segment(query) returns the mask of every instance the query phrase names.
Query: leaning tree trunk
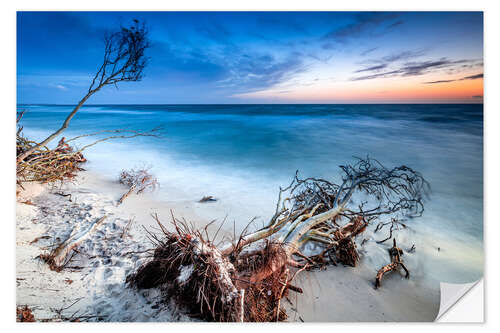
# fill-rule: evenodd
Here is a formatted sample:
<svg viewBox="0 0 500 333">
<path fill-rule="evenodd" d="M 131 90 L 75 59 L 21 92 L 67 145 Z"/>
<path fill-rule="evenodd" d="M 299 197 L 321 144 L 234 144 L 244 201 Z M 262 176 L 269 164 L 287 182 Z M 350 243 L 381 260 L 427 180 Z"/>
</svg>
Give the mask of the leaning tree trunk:
<svg viewBox="0 0 500 333">
<path fill-rule="evenodd" d="M 44 147 L 63 132 L 69 125 L 72 119 L 78 111 L 91 96 L 102 88 L 108 85 L 116 85 L 122 81 L 127 82 L 140 81 L 143 76 L 143 71 L 147 63 L 145 52 L 150 45 L 148 36 L 148 32 L 145 26 L 138 23 L 140 22 L 134 19 L 134 25 L 129 28 L 122 27 L 114 33 L 106 35 L 104 39 L 105 43 L 104 56 L 103 62 L 99 69 L 95 74 L 86 94 L 79 102 L 75 108 L 69 113 L 59 129 L 54 132 L 41 142 L 36 144 L 26 151 L 18 155 L 16 159 L 16 164 L 20 163 L 37 150 Z"/>
<path fill-rule="evenodd" d="M 45 139 L 39 143 L 38 143 L 18 156 L 16 159 L 16 163 L 20 163 L 26 158 L 38 149 L 45 146 L 54 139 L 62 133 L 68 127 L 70 122 L 74 116 L 87 100 L 93 94 L 100 89 L 95 90 L 90 92 L 82 98 L 78 104 L 73 110 L 66 118 L 60 128 L 51 134 Z"/>
</svg>

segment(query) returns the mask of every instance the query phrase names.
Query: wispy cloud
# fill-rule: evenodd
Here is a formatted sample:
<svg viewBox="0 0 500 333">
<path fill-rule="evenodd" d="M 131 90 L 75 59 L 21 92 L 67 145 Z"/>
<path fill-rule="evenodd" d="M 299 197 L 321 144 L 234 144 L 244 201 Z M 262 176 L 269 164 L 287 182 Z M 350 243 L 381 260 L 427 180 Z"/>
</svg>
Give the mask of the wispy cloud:
<svg viewBox="0 0 500 333">
<path fill-rule="evenodd" d="M 231 32 L 223 25 L 216 22 L 210 22 L 206 24 L 200 24 L 196 27 L 196 31 L 200 33 L 204 37 L 208 38 L 220 43 L 228 43 L 231 36 Z"/>
<path fill-rule="evenodd" d="M 432 84 L 447 83 L 457 81 L 455 80 L 435 80 L 437 81 L 422 82 L 425 84 Z"/>
<path fill-rule="evenodd" d="M 406 50 L 396 53 L 391 54 L 383 57 L 379 59 L 371 60 L 371 61 L 375 63 L 379 62 L 386 63 L 390 63 L 398 61 L 402 61 L 417 58 L 422 56 L 425 55 L 426 51 L 422 49 L 418 49 L 416 50 Z"/>
<path fill-rule="evenodd" d="M 389 22 L 397 18 L 398 14 L 394 13 L 370 12 L 357 14 L 354 22 L 332 30 L 325 34 L 323 38 L 327 40 L 333 40 L 339 42 L 346 42 L 350 39 L 360 37 L 366 34 L 376 33 L 375 29 L 383 25 L 384 23 Z M 395 24 L 393 23 L 389 27 Z M 378 33 L 382 33 L 379 30 Z"/>
<path fill-rule="evenodd" d="M 395 62 L 408 60 L 422 56 L 426 53 L 422 48 L 418 50 L 405 50 L 397 53 L 393 53 L 380 58 L 373 59 L 369 59 L 362 62 L 366 67 L 354 71 L 354 73 L 369 72 L 373 71 L 374 72 L 379 72 L 380 70 L 388 67 Z M 394 74 L 393 72 L 384 74 Z M 371 64 L 377 64 L 375 65 L 368 66 Z"/>
<path fill-rule="evenodd" d="M 444 58 L 435 61 L 412 62 L 408 63 L 400 69 L 402 76 L 412 76 L 421 75 L 431 69 L 437 68 L 441 68 L 449 66 L 454 64 L 461 63 L 465 62 L 466 60 L 451 61 Z"/>
<path fill-rule="evenodd" d="M 461 79 L 462 80 L 472 80 L 482 78 L 484 77 L 484 73 L 482 73 L 478 74 L 469 76 L 467 76 Z"/>
<path fill-rule="evenodd" d="M 294 13 L 274 12 L 34 12 L 17 14 L 17 83 L 20 99 L 27 101 L 69 102 L 88 86 L 93 74 L 102 60 L 102 36 L 105 30 L 129 22 L 133 17 L 146 22 L 150 28 L 152 45 L 148 52 L 150 61 L 145 73 L 145 79 L 139 84 L 122 85 L 119 94 L 130 94 L 136 90 L 137 99 L 127 98 L 127 102 L 231 102 L 234 95 L 262 91 L 280 92 L 293 100 L 299 96 L 308 102 L 312 95 L 338 95 L 366 97 L 365 86 L 377 86 L 380 81 L 361 81 L 373 79 L 394 77 L 420 87 L 425 80 L 427 84 L 450 82 L 457 79 L 474 80 L 483 72 L 482 15 L 477 13 L 373 12 L 298 12 Z M 122 96 L 109 88 L 99 101 L 122 102 Z M 473 21 L 456 24 L 457 17 L 470 17 Z M 469 97 L 482 92 L 473 90 L 462 93 Z M 342 85 L 347 80 L 360 81 L 349 85 Z M 417 80 L 405 80 L 405 77 L 420 76 Z M 432 34 L 425 29 L 424 25 L 432 26 Z M 447 45 L 435 45 L 444 40 Z M 468 33 L 463 35 L 462 30 L 467 29 Z"/>
<path fill-rule="evenodd" d="M 377 65 L 370 67 L 362 69 L 356 70 L 355 73 L 365 72 L 372 71 L 378 71 L 387 67 L 387 64 L 380 64 L 382 65 Z"/>
<path fill-rule="evenodd" d="M 397 68 L 393 70 L 364 76 L 351 78 L 351 81 L 370 80 L 370 79 L 383 78 L 394 77 L 398 76 L 403 77 L 417 76 L 425 74 L 430 72 L 434 70 L 439 70 L 445 68 L 449 68 L 455 66 L 459 64 L 466 63 L 474 61 L 465 59 L 461 60 L 449 60 L 445 58 L 442 58 L 438 60 L 432 60 L 416 62 L 408 62 Z"/>
<path fill-rule="evenodd" d="M 250 91 L 268 88 L 290 79 L 294 75 L 303 72 L 306 68 L 300 56 L 291 56 L 282 60 L 276 59 L 270 55 L 252 56 L 245 54 L 235 61 L 227 64 L 229 71 L 225 78 L 218 82 L 219 87 L 231 88 L 246 91 Z"/>
<path fill-rule="evenodd" d="M 367 55 L 373 52 L 378 49 L 378 47 L 375 47 L 368 49 L 360 53 L 360 57 L 361 55 L 362 57 Z"/>
<path fill-rule="evenodd" d="M 482 73 L 474 75 L 464 77 L 459 79 L 441 80 L 425 82 L 422 83 L 427 84 L 433 84 L 446 83 L 458 81 L 468 80 L 472 80 L 479 79 L 484 77 L 484 74 Z"/>
<path fill-rule="evenodd" d="M 391 29 L 398 26 L 403 24 L 404 22 L 405 21 L 399 20 L 395 22 L 388 26 L 388 29 Z"/>
</svg>

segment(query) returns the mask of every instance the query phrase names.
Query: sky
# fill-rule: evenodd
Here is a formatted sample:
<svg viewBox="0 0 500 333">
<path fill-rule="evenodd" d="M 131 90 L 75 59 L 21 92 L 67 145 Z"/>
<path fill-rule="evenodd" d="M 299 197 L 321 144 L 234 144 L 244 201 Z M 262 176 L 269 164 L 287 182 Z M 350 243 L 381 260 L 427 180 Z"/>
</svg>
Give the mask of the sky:
<svg viewBox="0 0 500 333">
<path fill-rule="evenodd" d="M 151 45 L 146 53 L 150 59 L 141 82 L 123 82 L 116 87 L 110 85 L 90 98 L 89 104 L 200 104 L 265 103 L 483 103 L 483 12 L 17 12 L 17 103 L 22 104 L 76 104 L 85 94 L 93 76 L 102 64 L 105 34 L 130 25 L 135 18 L 147 24 Z"/>
</svg>

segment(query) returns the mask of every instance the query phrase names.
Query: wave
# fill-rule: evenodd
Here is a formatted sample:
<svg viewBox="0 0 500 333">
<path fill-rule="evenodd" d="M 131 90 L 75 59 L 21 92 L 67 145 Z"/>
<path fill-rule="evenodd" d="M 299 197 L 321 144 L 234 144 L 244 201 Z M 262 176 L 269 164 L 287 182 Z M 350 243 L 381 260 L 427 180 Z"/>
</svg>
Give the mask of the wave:
<svg viewBox="0 0 500 333">
<path fill-rule="evenodd" d="M 429 273 L 432 278 L 456 282 L 458 275 L 468 280 L 481 275 L 483 258 L 483 166 L 482 105 L 437 105 L 311 106 L 241 105 L 207 106 L 121 106 L 90 106 L 76 116 L 65 136 L 69 137 L 104 129 L 123 128 L 143 130 L 164 124 L 166 130 L 165 139 L 137 138 L 131 141 L 114 141 L 95 146 L 86 152 L 89 161 L 88 168 L 99 172 L 114 180 L 122 169 L 149 163 L 163 186 L 177 189 L 179 196 L 167 200 L 199 200 L 202 196 L 211 195 L 220 198 L 221 208 L 217 220 L 227 216 L 242 229 L 254 216 L 259 216 L 257 223 L 262 223 L 272 215 L 279 187 L 288 184 L 298 168 L 303 177 L 313 176 L 339 180 L 339 166 L 352 161 L 354 156 L 369 156 L 377 158 L 388 167 L 405 164 L 421 172 L 430 181 L 433 191 L 422 218 L 411 221 L 411 234 L 400 236 L 407 241 L 414 240 L 418 249 L 424 253 L 418 260 L 429 260 L 431 266 L 444 273 Z M 26 114 L 24 119 L 25 134 L 34 139 L 41 139 L 64 118 L 63 107 L 44 106 Z M 467 264 L 460 264 L 460 256 L 467 255 Z M 381 259 L 386 257 L 385 248 L 380 247 Z M 158 197 L 172 192 L 159 190 Z M 381 263 L 374 259 L 373 270 Z"/>
</svg>

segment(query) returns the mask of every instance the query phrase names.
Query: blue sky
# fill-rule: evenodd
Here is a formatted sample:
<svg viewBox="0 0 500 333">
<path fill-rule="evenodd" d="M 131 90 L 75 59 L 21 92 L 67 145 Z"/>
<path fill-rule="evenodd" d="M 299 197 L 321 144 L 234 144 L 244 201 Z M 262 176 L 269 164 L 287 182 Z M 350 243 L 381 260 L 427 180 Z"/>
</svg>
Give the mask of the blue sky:
<svg viewBox="0 0 500 333">
<path fill-rule="evenodd" d="M 145 21 L 149 28 L 152 45 L 148 52 L 150 60 L 143 81 L 120 84 L 119 89 L 108 87 L 91 98 L 88 103 L 128 103 L 133 104 L 162 103 L 316 103 L 425 102 L 467 102 L 482 101 L 483 61 L 483 14 L 478 12 L 185 12 L 17 12 L 17 103 L 41 103 L 74 104 L 83 96 L 93 75 L 102 61 L 104 33 L 130 23 L 134 19 Z"/>
</svg>

